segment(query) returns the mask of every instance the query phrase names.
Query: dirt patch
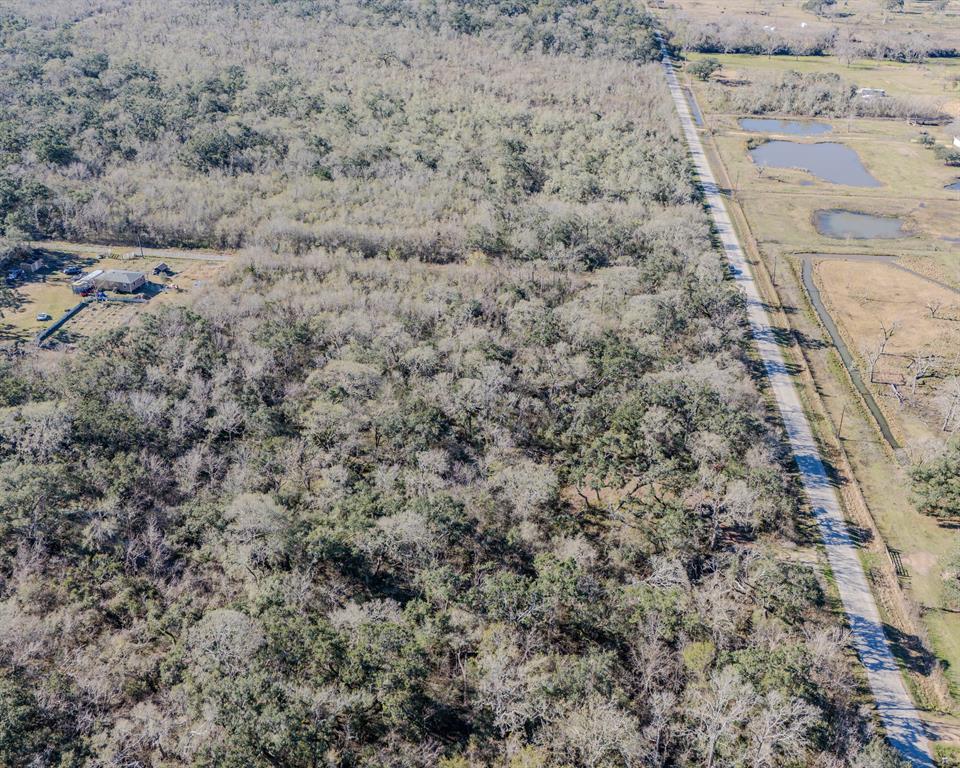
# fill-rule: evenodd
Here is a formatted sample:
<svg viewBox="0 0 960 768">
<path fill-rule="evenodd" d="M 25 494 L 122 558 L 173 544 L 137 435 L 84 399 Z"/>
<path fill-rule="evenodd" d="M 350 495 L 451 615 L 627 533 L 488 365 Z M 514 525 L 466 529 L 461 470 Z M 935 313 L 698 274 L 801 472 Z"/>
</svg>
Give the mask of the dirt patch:
<svg viewBox="0 0 960 768">
<path fill-rule="evenodd" d="M 938 563 L 937 557 L 931 553 L 925 552 L 916 552 L 911 554 L 901 556 L 902 561 L 910 572 L 922 576 L 927 576 L 937 567 Z"/>
</svg>

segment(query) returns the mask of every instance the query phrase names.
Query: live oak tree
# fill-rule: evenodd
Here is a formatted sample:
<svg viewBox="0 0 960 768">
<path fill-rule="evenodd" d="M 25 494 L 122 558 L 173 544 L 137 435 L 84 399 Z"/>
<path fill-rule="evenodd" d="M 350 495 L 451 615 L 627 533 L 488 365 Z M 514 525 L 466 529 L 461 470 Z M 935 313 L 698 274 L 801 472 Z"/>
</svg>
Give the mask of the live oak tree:
<svg viewBox="0 0 960 768">
<path fill-rule="evenodd" d="M 919 511 L 937 517 L 952 519 L 960 516 L 960 443 L 952 441 L 939 456 L 915 465 L 910 472 L 913 483 L 913 488 Z"/>
<path fill-rule="evenodd" d="M 632 264 L 580 274 L 529 262 L 490 268 L 366 260 L 346 253 L 248 254 L 200 304 L 144 315 L 140 326 L 112 332 L 51 368 L 4 369 L 3 450 L 4 631 L 0 654 L 8 679 L 53 687 L 41 702 L 11 688 L 25 756 L 81 754 L 86 759 L 231 765 L 313 765 L 332 749 L 361 765 L 489 764 L 519 753 L 544 765 L 664 762 L 695 766 L 743 755 L 756 767 L 827 753 L 844 762 L 869 741 L 839 639 L 833 635 L 815 572 L 773 554 L 796 513 L 757 392 L 746 377 L 737 334 L 703 334 L 739 310 L 704 230 L 686 233 L 686 259 L 671 256 L 678 232 L 654 227 Z M 670 298 L 680 275 L 684 302 Z"/>
<path fill-rule="evenodd" d="M 0 761 L 15 766 L 565 766 L 803 766 L 883 764 L 889 753 L 864 716 L 845 636 L 824 606 L 820 572 L 781 555 L 802 534 L 790 467 L 748 368 L 742 299 L 728 279 L 694 188 L 648 19 L 630 2 L 231 2 L 17 4 L 0 22 L 0 99 L 19 119 L 1 133 L 10 185 L 0 181 L 5 226 L 33 226 L 38 233 L 122 237 L 144 224 L 156 243 L 251 244 L 195 302 L 157 307 L 62 354 L 3 358 L 0 370 Z M 54 126 L 43 161 L 16 131 L 27 123 Z M 74 154 L 56 162 L 61 139 Z"/>
<path fill-rule="evenodd" d="M 711 58 L 705 58 L 694 62 L 688 68 L 691 73 L 700 80 L 705 81 L 709 80 L 715 72 L 721 68 L 721 64 L 717 59 Z"/>
</svg>

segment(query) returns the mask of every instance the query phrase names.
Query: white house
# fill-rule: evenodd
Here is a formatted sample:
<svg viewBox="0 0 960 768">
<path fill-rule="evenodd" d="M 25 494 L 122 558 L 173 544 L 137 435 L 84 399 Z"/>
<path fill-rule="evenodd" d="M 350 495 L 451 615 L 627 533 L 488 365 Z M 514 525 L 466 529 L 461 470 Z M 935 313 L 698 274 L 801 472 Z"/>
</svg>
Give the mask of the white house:
<svg viewBox="0 0 960 768">
<path fill-rule="evenodd" d="M 74 293 L 80 294 L 94 287 L 94 280 L 102 274 L 104 270 L 96 270 L 78 278 L 71 283 L 71 288 Z"/>
</svg>

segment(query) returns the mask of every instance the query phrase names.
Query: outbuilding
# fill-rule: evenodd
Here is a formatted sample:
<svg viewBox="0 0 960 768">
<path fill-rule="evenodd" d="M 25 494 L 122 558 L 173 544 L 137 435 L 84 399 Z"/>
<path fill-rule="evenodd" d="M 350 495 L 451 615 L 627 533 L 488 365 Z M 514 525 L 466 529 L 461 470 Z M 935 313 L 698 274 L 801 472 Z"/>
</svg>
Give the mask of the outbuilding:
<svg viewBox="0 0 960 768">
<path fill-rule="evenodd" d="M 95 285 L 95 280 L 103 274 L 103 270 L 95 270 L 95 271 L 82 275 L 71 283 L 71 288 L 74 293 L 83 294 L 92 289 Z"/>
</svg>

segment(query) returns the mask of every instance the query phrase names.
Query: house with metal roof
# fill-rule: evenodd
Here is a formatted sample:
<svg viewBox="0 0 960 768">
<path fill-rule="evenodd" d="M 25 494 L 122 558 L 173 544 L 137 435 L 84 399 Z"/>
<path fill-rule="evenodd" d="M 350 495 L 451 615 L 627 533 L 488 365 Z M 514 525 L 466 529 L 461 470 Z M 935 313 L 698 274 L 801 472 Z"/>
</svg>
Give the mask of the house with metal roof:
<svg viewBox="0 0 960 768">
<path fill-rule="evenodd" d="M 132 293 L 146 284 L 146 275 L 141 272 L 111 269 L 102 272 L 93 278 L 93 287 L 100 291 L 114 291 L 124 293 Z"/>
<path fill-rule="evenodd" d="M 95 287 L 94 281 L 103 274 L 103 270 L 98 270 L 82 275 L 75 280 L 71 282 L 71 288 L 74 293 L 83 294 Z"/>
</svg>

